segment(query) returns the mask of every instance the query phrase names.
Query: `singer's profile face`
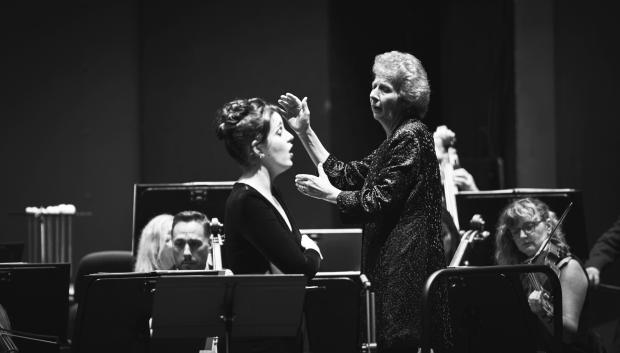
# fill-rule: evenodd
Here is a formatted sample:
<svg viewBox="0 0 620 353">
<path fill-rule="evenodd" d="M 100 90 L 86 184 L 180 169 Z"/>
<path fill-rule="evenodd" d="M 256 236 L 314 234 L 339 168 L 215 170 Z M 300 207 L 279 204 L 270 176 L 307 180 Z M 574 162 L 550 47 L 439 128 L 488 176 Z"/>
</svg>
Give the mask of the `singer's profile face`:
<svg viewBox="0 0 620 353">
<path fill-rule="evenodd" d="M 261 162 L 270 172 L 274 176 L 276 176 L 290 168 L 293 164 L 292 159 L 293 155 L 291 151 L 292 147 L 293 136 L 285 127 L 281 116 L 277 113 L 273 113 L 271 116 L 269 133 L 265 141 L 261 144 L 264 152 L 264 156 L 261 160 Z"/>
<path fill-rule="evenodd" d="M 205 234 L 205 230 L 203 225 L 195 221 L 189 222 L 178 222 L 172 230 L 172 235 L 169 247 L 171 248 L 173 254 L 176 267 L 180 269 L 205 270 L 206 265 L 210 247 L 209 242 Z"/>
<path fill-rule="evenodd" d="M 540 215 L 535 215 L 532 219 L 524 217 L 518 220 L 520 221 L 514 227 L 509 229 L 509 231 L 515 244 L 519 251 L 529 257 L 534 256 L 546 238 L 549 233 L 549 224 L 541 219 Z"/>
</svg>

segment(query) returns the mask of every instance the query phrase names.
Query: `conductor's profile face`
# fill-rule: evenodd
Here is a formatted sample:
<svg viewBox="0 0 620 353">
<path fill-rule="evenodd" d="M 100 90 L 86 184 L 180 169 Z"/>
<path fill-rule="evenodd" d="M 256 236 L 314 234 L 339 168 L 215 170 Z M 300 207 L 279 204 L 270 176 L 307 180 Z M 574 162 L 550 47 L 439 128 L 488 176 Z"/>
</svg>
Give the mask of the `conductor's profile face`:
<svg viewBox="0 0 620 353">
<path fill-rule="evenodd" d="M 382 122 L 388 122 L 393 119 L 398 107 L 398 93 L 388 78 L 380 76 L 376 76 L 371 85 L 370 98 L 370 106 L 375 120 Z"/>
<path fill-rule="evenodd" d="M 204 226 L 200 223 L 195 221 L 189 222 L 178 222 L 172 230 L 171 241 L 168 246 L 168 251 L 171 251 L 175 262 L 175 268 L 183 270 L 205 270 L 210 247 L 209 242 L 205 234 Z"/>
</svg>

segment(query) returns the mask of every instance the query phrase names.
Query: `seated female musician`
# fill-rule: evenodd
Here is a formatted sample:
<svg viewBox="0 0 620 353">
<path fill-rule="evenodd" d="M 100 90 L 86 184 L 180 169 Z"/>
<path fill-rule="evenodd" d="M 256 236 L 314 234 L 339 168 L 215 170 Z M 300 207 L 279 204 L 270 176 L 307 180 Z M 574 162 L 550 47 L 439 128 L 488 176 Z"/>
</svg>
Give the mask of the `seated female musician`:
<svg viewBox="0 0 620 353">
<path fill-rule="evenodd" d="M 173 216 L 169 214 L 161 214 L 152 218 L 144 227 L 140 236 L 134 269 L 135 272 L 149 272 L 162 269 L 168 269 L 172 267 L 173 263 L 165 257 L 160 256 L 165 243 L 170 240 Z"/>
<path fill-rule="evenodd" d="M 549 236 L 558 221 L 555 215 L 546 204 L 536 198 L 524 198 L 513 202 L 506 207 L 501 214 L 498 222 L 496 236 L 496 261 L 500 265 L 520 264 L 533 257 Z M 578 339 L 585 328 L 580 326 L 580 320 L 586 297 L 588 285 L 586 274 L 580 262 L 570 251 L 559 226 L 539 256 L 546 256 L 546 249 L 554 249 L 557 256 L 547 256 L 552 263 L 547 263 L 557 274 L 560 280 L 562 296 L 562 318 L 564 330 L 564 341 L 573 347 L 578 344 Z M 531 309 L 546 325 L 550 323 L 549 316 L 543 308 L 543 299 L 540 291 L 531 291 L 528 298 L 528 303 Z"/>
</svg>

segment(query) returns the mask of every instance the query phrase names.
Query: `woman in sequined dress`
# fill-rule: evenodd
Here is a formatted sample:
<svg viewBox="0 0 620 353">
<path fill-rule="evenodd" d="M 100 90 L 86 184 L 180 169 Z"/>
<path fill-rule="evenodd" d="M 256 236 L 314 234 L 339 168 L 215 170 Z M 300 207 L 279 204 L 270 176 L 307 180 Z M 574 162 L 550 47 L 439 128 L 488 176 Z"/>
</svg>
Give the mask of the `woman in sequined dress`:
<svg viewBox="0 0 620 353">
<path fill-rule="evenodd" d="M 306 97 L 302 101 L 289 92 L 281 96 L 278 103 L 286 110 L 289 123 L 318 169 L 318 176 L 302 174 L 296 176 L 296 186 L 303 194 L 336 204 L 344 220 L 363 224 L 362 270 L 369 278 L 376 296 L 378 352 L 410 352 L 419 347 L 421 338 L 421 296 L 426 279 L 434 272 L 446 266 L 441 237 L 441 186 L 433 136 L 422 122 L 428 107 L 430 90 L 426 73 L 419 60 L 410 54 L 394 51 L 375 56 L 373 68 L 374 77 L 369 97 L 372 114 L 386 133 L 386 139 L 369 155 L 358 161 L 342 162 L 326 150 L 310 125 L 310 114 Z M 451 336 L 445 289 L 440 289 L 432 299 L 434 318 L 431 340 L 435 351 L 444 351 L 450 346 Z"/>
</svg>

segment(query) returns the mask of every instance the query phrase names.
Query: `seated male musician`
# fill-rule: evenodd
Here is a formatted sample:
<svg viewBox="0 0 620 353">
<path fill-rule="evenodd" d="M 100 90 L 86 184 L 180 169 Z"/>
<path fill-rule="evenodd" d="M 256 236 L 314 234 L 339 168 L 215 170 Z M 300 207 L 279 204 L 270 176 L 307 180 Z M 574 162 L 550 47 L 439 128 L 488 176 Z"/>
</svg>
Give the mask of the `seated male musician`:
<svg viewBox="0 0 620 353">
<path fill-rule="evenodd" d="M 171 239 L 164 246 L 160 255 L 160 262 L 174 264 L 170 269 L 185 270 L 205 270 L 208 262 L 210 262 L 210 254 L 211 246 L 208 234 L 210 234 L 210 222 L 206 215 L 197 211 L 182 211 L 174 216 L 172 224 Z"/>
<path fill-rule="evenodd" d="M 585 264 L 588 277 L 591 286 L 596 287 L 600 284 L 600 272 L 607 266 L 620 258 L 620 215 L 613 225 L 599 237 L 589 252 L 589 257 Z M 616 324 L 611 344 L 611 352 L 620 352 L 620 318 Z"/>
<path fill-rule="evenodd" d="M 163 263 L 173 264 L 170 270 L 205 270 L 208 264 L 212 265 L 211 252 L 211 244 L 209 238 L 211 231 L 210 221 L 206 215 L 197 211 L 182 211 L 175 215 L 172 222 L 171 238 L 162 248 L 159 258 L 160 265 Z M 204 343 L 204 339 L 186 338 L 188 339 L 164 340 L 159 340 L 154 349 L 157 352 L 176 351 L 196 351 L 192 349 Z M 217 352 L 217 340 L 213 337 L 206 338 L 205 350 L 201 350 L 201 352 Z M 233 273 L 226 269 L 226 276 Z"/>
<path fill-rule="evenodd" d="M 604 233 L 597 240 L 590 251 L 588 259 L 586 263 L 586 268 L 591 286 L 598 286 L 600 281 L 600 271 L 620 257 L 620 217 L 618 217 L 614 224 Z"/>
</svg>

